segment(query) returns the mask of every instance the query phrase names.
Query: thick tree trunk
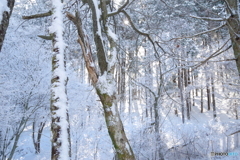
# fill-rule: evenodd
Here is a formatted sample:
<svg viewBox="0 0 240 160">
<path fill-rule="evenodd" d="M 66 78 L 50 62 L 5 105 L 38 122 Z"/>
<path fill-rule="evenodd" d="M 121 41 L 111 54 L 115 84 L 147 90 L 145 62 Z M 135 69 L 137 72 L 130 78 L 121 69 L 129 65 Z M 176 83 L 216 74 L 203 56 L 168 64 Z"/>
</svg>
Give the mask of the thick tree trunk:
<svg viewBox="0 0 240 160">
<path fill-rule="evenodd" d="M 109 134 L 115 149 L 117 153 L 118 160 L 135 160 L 134 155 L 127 138 L 124 130 L 122 122 L 119 115 L 116 103 L 115 96 L 116 95 L 110 95 L 106 93 L 101 93 L 100 89 L 98 87 L 97 92 L 98 94 L 102 103 L 105 115 L 105 120 L 107 125 L 108 131 Z"/>
<path fill-rule="evenodd" d="M 11 16 L 14 5 L 15 0 L 7 0 L 8 5 L 9 9 L 9 12 L 5 11 L 2 16 L 2 21 L 0 23 L 0 53 L 2 48 L 2 47 L 6 32 L 9 25 L 10 16 Z"/>
<path fill-rule="evenodd" d="M 236 59 L 236 63 L 239 75 L 240 75 L 240 36 L 239 38 L 240 32 L 240 25 L 239 27 L 240 22 L 239 18 L 238 3 L 239 3 L 238 0 L 225 0 L 227 9 L 227 11 L 230 15 L 230 17 L 227 22 L 227 25 L 229 32 L 231 38 L 233 51 L 234 51 L 234 55 Z"/>
<path fill-rule="evenodd" d="M 64 50 L 65 48 L 63 40 L 63 28 L 62 9 L 63 5 L 61 0 L 52 0 L 53 8 L 53 12 L 54 12 L 52 20 L 52 26 L 50 27 L 50 31 L 53 37 L 53 47 L 52 64 L 51 95 L 51 111 L 52 121 L 51 125 L 52 139 L 52 145 L 51 160 L 66 160 L 70 159 L 71 155 L 70 144 L 69 123 L 68 116 L 67 97 L 66 90 L 67 78 L 65 69 Z"/>
<path fill-rule="evenodd" d="M 81 20 L 77 12 L 75 17 L 69 13 L 67 15 L 70 20 L 76 25 L 78 32 L 79 37 L 78 41 L 82 49 L 83 55 L 84 55 L 85 63 L 87 69 L 90 77 L 98 95 L 103 106 L 107 128 L 118 158 L 118 160 L 135 160 L 135 157 L 128 140 L 125 133 L 124 129 L 118 110 L 116 103 L 117 103 L 116 99 L 116 95 L 117 87 L 116 87 L 113 75 L 108 69 L 108 64 L 106 60 L 106 54 L 103 46 L 101 37 L 98 28 L 96 28 L 98 23 L 94 22 L 97 24 L 93 26 L 94 30 L 95 42 L 97 49 L 98 58 L 99 66 L 101 71 L 101 75 L 99 78 L 95 69 L 92 64 L 93 64 L 91 48 L 89 44 L 88 39 L 83 30 Z M 97 8 L 92 0 L 89 4 L 93 10 Z M 96 11 L 93 11 L 93 17 L 93 21 L 98 21 L 96 14 Z"/>
</svg>

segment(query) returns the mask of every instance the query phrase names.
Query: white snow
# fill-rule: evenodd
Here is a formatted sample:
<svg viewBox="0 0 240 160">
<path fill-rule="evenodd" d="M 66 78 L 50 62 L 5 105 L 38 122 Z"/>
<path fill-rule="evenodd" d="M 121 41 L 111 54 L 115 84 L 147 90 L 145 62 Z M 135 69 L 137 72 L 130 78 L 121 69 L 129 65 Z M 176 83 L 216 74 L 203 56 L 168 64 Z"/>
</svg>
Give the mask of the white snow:
<svg viewBox="0 0 240 160">
<path fill-rule="evenodd" d="M 56 59 L 58 67 L 54 70 L 53 77 L 57 76 L 59 77 L 59 81 L 58 81 L 53 84 L 52 91 L 55 97 L 53 99 L 58 98 L 58 101 L 54 104 L 60 108 L 56 111 L 55 117 L 60 117 L 60 122 L 57 124 L 61 126 L 61 132 L 59 138 L 61 142 L 60 153 L 59 158 L 60 156 L 60 160 L 68 160 L 69 158 L 68 154 L 69 150 L 68 134 L 67 130 L 69 125 L 67 121 L 67 112 L 68 108 L 67 103 L 66 87 L 65 85 L 67 77 L 66 74 L 64 62 L 64 50 L 66 46 L 63 39 L 64 26 L 63 23 L 63 12 L 62 14 L 63 6 L 63 2 L 62 4 L 60 0 L 52 0 L 53 9 L 54 13 L 53 14 L 52 25 L 49 29 L 51 33 L 55 33 L 56 35 L 56 42 L 53 47 L 59 49 L 59 53 L 56 55 Z M 57 53 L 52 53 L 55 54 Z"/>
<path fill-rule="evenodd" d="M 112 31 L 108 26 L 108 34 L 115 42 L 118 38 L 118 36 L 113 32 Z"/>
<path fill-rule="evenodd" d="M 101 11 L 98 6 L 99 6 L 98 0 L 93 0 L 93 1 L 95 8 L 97 19 L 97 25 L 98 29 L 97 33 L 101 38 L 102 40 L 102 35 L 100 22 L 99 22 L 101 15 Z"/>
<path fill-rule="evenodd" d="M 10 12 L 9 11 L 9 7 L 7 5 L 7 0 L 0 0 L 0 23 L 2 20 L 2 15 L 4 11 Z"/>
<path fill-rule="evenodd" d="M 117 52 L 115 47 L 111 49 L 113 50 L 109 51 L 110 53 L 110 55 L 108 59 L 108 70 L 109 72 L 116 63 L 117 59 Z"/>
<path fill-rule="evenodd" d="M 112 95 L 116 92 L 116 84 L 111 74 L 107 74 L 105 71 L 103 75 L 99 77 L 97 84 L 97 86 L 101 92 L 103 94 L 107 94 L 111 96 Z"/>
</svg>

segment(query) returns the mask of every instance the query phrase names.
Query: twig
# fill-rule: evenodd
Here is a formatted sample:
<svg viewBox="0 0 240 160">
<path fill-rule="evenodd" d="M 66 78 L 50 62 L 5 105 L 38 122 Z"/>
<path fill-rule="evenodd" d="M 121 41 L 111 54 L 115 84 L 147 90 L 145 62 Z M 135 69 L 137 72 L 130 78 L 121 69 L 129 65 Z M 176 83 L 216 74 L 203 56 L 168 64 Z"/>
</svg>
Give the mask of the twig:
<svg viewBox="0 0 240 160">
<path fill-rule="evenodd" d="M 129 0 L 127 0 L 125 4 L 122 6 L 116 11 L 110 13 L 106 16 L 110 17 L 120 13 L 129 3 Z"/>
</svg>

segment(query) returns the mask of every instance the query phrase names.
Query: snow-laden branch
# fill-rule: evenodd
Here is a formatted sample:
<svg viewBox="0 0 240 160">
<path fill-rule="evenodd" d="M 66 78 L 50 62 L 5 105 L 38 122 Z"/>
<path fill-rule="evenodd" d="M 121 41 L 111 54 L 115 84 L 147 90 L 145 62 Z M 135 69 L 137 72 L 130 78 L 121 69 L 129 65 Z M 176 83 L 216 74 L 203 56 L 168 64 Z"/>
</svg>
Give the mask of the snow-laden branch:
<svg viewBox="0 0 240 160">
<path fill-rule="evenodd" d="M 229 19 L 230 16 L 229 16 L 226 18 L 218 18 L 206 17 L 202 17 L 191 15 L 190 16 L 190 17 L 198 19 L 206 20 L 211 21 L 227 21 L 225 20 Z"/>
<path fill-rule="evenodd" d="M 51 91 L 51 107 L 52 121 L 51 125 L 52 137 L 52 159 L 65 160 L 69 160 L 71 151 L 70 150 L 69 126 L 68 117 L 68 110 L 66 88 L 67 78 L 65 66 L 64 52 L 66 44 L 64 43 L 63 36 L 64 31 L 63 16 L 63 4 L 61 0 L 52 0 L 53 10 L 52 24 L 49 28 L 51 35 L 53 35 L 53 41 L 52 39 L 53 44 L 52 63 L 52 68 Z"/>
</svg>

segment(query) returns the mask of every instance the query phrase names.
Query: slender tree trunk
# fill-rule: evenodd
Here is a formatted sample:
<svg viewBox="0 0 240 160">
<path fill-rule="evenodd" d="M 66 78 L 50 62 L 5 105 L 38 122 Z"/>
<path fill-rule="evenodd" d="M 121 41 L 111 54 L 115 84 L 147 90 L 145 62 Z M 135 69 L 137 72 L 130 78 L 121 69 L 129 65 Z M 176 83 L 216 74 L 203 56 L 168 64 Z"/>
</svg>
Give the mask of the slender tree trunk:
<svg viewBox="0 0 240 160">
<path fill-rule="evenodd" d="M 26 120 L 25 117 L 22 117 L 21 122 L 20 122 L 16 132 L 14 136 L 14 141 L 11 151 L 9 155 L 8 160 L 12 160 L 14 154 L 16 149 L 17 149 L 18 146 L 17 145 L 20 137 L 25 127 L 28 120 L 28 117 Z"/>
<path fill-rule="evenodd" d="M 9 8 L 9 12 L 5 11 L 4 13 L 3 11 L 3 15 L 0 15 L 1 16 L 3 16 L 0 19 L 2 19 L 0 23 L 0 53 L 2 48 L 3 43 L 6 33 L 7 29 L 9 25 L 10 16 L 11 16 L 15 1 L 16 0 L 7 0 L 7 5 Z"/>
<path fill-rule="evenodd" d="M 66 160 L 70 159 L 71 155 L 70 143 L 69 124 L 68 114 L 67 95 L 66 90 L 67 78 L 66 73 L 64 53 L 65 45 L 63 39 L 63 18 L 62 20 L 63 15 L 62 11 L 63 7 L 63 2 L 60 0 L 52 0 L 53 9 L 52 26 L 50 27 L 50 31 L 53 38 L 52 42 L 53 44 L 52 65 L 51 94 L 51 111 L 52 121 L 51 126 L 52 138 L 51 143 L 52 141 L 52 145 L 51 160 Z"/>
<path fill-rule="evenodd" d="M 203 113 L 203 88 L 201 88 L 201 113 Z"/>
<path fill-rule="evenodd" d="M 237 100 L 234 100 L 235 104 L 234 102 L 234 109 L 236 120 L 240 119 L 239 118 L 238 113 L 238 105 Z"/>
<path fill-rule="evenodd" d="M 181 105 L 182 119 L 183 124 L 185 121 L 184 104 L 183 91 L 183 77 L 180 67 L 178 70 L 178 82 L 179 92 L 181 101 Z"/>
<path fill-rule="evenodd" d="M 213 110 L 213 116 L 215 119 L 217 115 L 216 114 L 216 107 L 215 98 L 215 94 L 214 81 L 213 76 L 211 76 L 211 80 L 212 92 L 212 96 Z"/>
<path fill-rule="evenodd" d="M 187 69 L 183 69 L 184 77 L 185 91 L 186 104 L 187 112 L 187 119 L 190 120 L 190 102 L 189 104 L 190 98 L 189 91 L 186 90 L 186 89 L 188 85 L 188 75 L 189 77 Z"/>
<path fill-rule="evenodd" d="M 208 112 L 211 108 L 211 93 L 210 88 L 209 84 L 210 86 L 209 81 L 209 77 L 208 73 L 204 74 L 206 75 L 206 84 L 207 98 L 207 102 Z"/>
<path fill-rule="evenodd" d="M 33 125 L 32 137 L 35 150 L 35 153 L 38 154 L 40 153 L 40 143 L 43 130 L 44 126 L 45 126 L 45 122 L 40 122 L 39 127 L 38 125 L 38 129 L 36 129 L 36 121 L 34 121 L 32 127 Z M 35 137 L 37 131 L 37 138 L 35 138 Z"/>
</svg>

